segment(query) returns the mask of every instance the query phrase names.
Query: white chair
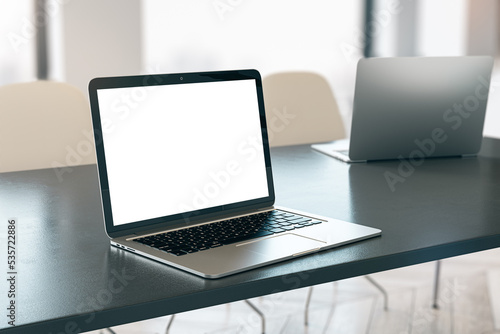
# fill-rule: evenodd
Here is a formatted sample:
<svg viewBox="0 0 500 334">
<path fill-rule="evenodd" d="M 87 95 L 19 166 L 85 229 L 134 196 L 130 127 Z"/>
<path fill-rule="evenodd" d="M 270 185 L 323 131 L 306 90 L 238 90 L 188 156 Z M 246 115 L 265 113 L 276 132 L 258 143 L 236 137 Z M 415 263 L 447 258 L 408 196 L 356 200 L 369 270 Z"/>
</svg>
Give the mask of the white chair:
<svg viewBox="0 0 500 334">
<path fill-rule="evenodd" d="M 282 146 L 326 142 L 345 138 L 345 132 L 342 119 L 333 91 L 325 78 L 318 74 L 310 72 L 283 72 L 270 75 L 263 78 L 264 101 L 266 110 L 266 118 L 271 146 Z M 365 278 L 378 290 L 382 293 L 384 300 L 384 310 L 388 309 L 388 296 L 384 288 L 371 277 L 366 274 Z M 308 313 L 313 287 L 309 287 L 305 307 L 304 324 L 308 326 Z"/>
<path fill-rule="evenodd" d="M 271 146 L 278 146 L 306 144 L 331 141 L 344 138 L 345 134 L 343 123 L 332 89 L 325 78 L 318 74 L 310 72 L 282 72 L 263 77 L 263 87 L 267 124 Z"/>
<path fill-rule="evenodd" d="M 54 168 L 63 177 L 65 172 L 64 167 L 95 163 L 95 154 L 90 112 L 87 99 L 81 91 L 74 87 L 65 83 L 46 81 L 36 81 L 25 83 L 13 84 L 0 87 L 0 172 L 5 172 L 49 168 Z"/>
</svg>

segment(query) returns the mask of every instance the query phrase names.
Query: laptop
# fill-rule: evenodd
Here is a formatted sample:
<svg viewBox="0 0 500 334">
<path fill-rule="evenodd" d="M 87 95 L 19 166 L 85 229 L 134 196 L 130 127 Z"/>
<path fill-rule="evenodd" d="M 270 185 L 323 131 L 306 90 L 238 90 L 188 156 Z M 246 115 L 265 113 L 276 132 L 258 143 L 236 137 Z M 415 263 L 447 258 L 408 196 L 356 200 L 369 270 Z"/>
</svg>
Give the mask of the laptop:
<svg viewBox="0 0 500 334">
<path fill-rule="evenodd" d="M 262 89 L 261 77 L 256 70 L 229 71 L 97 78 L 88 83 L 96 149 L 98 173 L 105 229 L 112 245 L 206 278 L 217 278 L 380 235 L 379 229 L 312 214 L 274 206 L 275 198 Z"/>
<path fill-rule="evenodd" d="M 412 159 L 419 161 L 426 158 L 476 155 L 480 149 L 491 75 L 494 60 L 488 56 L 465 56 L 463 57 L 407 57 L 385 58 L 364 58 L 358 61 L 350 139 L 348 142 L 314 144 L 311 148 L 346 162 L 364 162 L 374 160 L 399 159 Z"/>
</svg>

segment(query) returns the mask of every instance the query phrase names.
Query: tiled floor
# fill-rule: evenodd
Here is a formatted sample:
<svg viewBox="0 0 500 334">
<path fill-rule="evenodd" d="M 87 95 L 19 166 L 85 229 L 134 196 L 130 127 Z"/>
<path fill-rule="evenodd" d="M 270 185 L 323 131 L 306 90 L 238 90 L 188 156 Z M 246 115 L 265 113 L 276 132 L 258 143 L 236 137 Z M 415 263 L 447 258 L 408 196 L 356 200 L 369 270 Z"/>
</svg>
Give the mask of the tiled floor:
<svg viewBox="0 0 500 334">
<path fill-rule="evenodd" d="M 497 249 L 443 260 L 439 301 L 440 308 L 436 311 L 431 307 L 433 278 L 435 266 L 434 262 L 378 273 L 371 276 L 387 289 L 389 296 L 389 309 L 385 312 L 381 294 L 363 277 L 354 278 L 334 283 L 319 285 L 314 288 L 310 306 L 309 326 L 304 326 L 304 309 L 308 289 L 303 289 L 257 298 L 252 300 L 266 315 L 266 333 L 301 333 L 313 334 L 317 333 L 410 334 L 430 333 L 437 334 L 500 334 L 499 322 L 500 290 L 500 249 Z M 234 303 L 178 314 L 171 328 L 170 334 L 183 333 L 204 333 L 215 334 L 238 333 L 260 333 L 261 325 L 260 318 L 243 301 Z M 159 318 L 127 325 L 114 327 L 113 331 L 119 334 L 146 333 L 164 333 L 170 316 Z M 92 334 L 107 333 L 105 330 L 91 332 Z"/>
</svg>

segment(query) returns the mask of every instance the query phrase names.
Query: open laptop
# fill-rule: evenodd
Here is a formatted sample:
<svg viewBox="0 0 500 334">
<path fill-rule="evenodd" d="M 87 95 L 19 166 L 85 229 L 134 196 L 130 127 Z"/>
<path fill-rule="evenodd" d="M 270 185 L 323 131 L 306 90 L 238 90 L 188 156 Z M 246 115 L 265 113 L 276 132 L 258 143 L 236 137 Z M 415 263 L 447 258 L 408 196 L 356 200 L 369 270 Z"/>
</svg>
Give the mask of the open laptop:
<svg viewBox="0 0 500 334">
<path fill-rule="evenodd" d="M 90 81 L 89 90 L 97 157 L 97 162 L 105 228 L 112 245 L 156 260 L 206 278 L 217 278 L 265 265 L 380 235 L 379 229 L 273 206 L 275 199 L 262 90 L 261 77 L 256 70 L 231 71 L 97 78 Z"/>
<path fill-rule="evenodd" d="M 365 58 L 358 61 L 350 139 L 348 142 L 316 144 L 312 145 L 314 149 L 346 162 L 364 162 L 372 160 L 399 159 L 420 159 L 432 157 L 459 156 L 468 156 L 477 154 L 480 148 L 493 62 L 490 56 L 465 56 L 463 57 L 407 57 L 385 58 Z"/>
</svg>

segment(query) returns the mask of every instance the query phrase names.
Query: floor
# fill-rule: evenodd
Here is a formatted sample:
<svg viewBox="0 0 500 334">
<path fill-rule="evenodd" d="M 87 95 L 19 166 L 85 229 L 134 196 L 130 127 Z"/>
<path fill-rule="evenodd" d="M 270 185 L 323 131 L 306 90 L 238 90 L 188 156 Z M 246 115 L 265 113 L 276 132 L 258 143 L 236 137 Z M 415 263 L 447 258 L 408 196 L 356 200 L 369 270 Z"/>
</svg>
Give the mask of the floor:
<svg viewBox="0 0 500 334">
<path fill-rule="evenodd" d="M 250 300 L 266 314 L 266 333 L 301 333 L 313 334 L 317 333 L 410 334 L 430 333 L 435 334 L 500 334 L 500 249 L 496 249 L 448 259 L 442 261 L 439 302 L 439 309 L 435 310 L 431 306 L 435 262 L 378 273 L 370 276 L 387 289 L 389 300 L 389 309 L 384 311 L 382 295 L 369 281 L 361 277 L 315 286 L 312 295 L 309 312 L 309 326 L 304 326 L 304 311 L 308 288 L 257 298 Z M 222 334 L 230 333 L 255 334 L 261 333 L 261 320 L 244 301 L 178 314 L 170 330 L 171 334 L 182 333 L 186 334 L 195 333 Z M 164 333 L 170 316 L 163 317 L 112 328 L 117 334 L 145 333 L 147 334 Z M 88 333 L 110 333 L 107 329 Z"/>
</svg>

